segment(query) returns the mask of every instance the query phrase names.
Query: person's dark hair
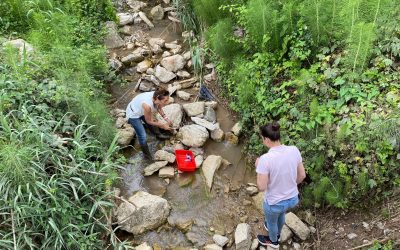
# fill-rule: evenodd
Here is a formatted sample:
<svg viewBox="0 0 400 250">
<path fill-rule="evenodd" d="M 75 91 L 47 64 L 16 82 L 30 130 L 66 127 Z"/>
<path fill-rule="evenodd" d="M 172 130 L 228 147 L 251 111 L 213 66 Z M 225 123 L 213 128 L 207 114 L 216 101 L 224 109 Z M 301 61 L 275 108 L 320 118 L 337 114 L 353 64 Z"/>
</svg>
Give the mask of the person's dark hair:
<svg viewBox="0 0 400 250">
<path fill-rule="evenodd" d="M 275 122 L 271 122 L 273 123 L 269 123 L 260 127 L 260 132 L 262 136 L 268 138 L 272 141 L 276 141 L 280 140 L 280 127 L 279 123 Z"/>
<path fill-rule="evenodd" d="M 165 98 L 163 97 L 169 97 L 169 91 L 161 87 L 160 87 L 158 88 L 157 88 L 153 95 L 153 99 L 156 99 L 161 100 Z"/>
</svg>

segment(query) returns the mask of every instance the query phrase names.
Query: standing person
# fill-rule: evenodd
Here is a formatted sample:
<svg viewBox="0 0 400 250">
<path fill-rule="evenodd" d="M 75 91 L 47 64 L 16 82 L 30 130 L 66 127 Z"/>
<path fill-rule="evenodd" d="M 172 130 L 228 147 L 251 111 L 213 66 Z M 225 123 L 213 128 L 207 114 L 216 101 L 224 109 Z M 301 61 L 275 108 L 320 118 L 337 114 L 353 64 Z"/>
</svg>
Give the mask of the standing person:
<svg viewBox="0 0 400 250">
<path fill-rule="evenodd" d="M 260 191 L 265 191 L 265 195 L 263 205 L 265 216 L 264 227 L 269 232 L 269 236 L 261 235 L 257 236 L 259 243 L 264 246 L 269 246 L 273 248 L 279 248 L 279 239 L 282 228 L 285 223 L 285 212 L 290 209 L 296 206 L 299 201 L 297 184 L 301 183 L 306 176 L 301 155 L 297 147 L 293 146 L 287 146 L 280 143 L 280 125 L 274 122 L 260 127 L 260 131 L 264 145 L 269 148 L 268 153 L 264 154 L 256 160 L 257 184 Z"/>
<path fill-rule="evenodd" d="M 169 97 L 169 92 L 162 88 L 160 88 L 155 91 L 142 93 L 133 98 L 126 108 L 126 116 L 128 119 L 128 123 L 131 124 L 135 131 L 138 138 L 141 149 L 144 154 L 145 158 L 152 160 L 152 155 L 149 149 L 146 138 L 146 132 L 143 123 L 148 127 L 150 131 L 156 134 L 157 138 L 161 139 L 165 139 L 169 138 L 169 136 L 162 134 L 158 131 L 158 127 L 165 130 L 171 130 L 172 123 L 166 116 L 162 109 L 168 103 Z M 152 115 L 155 110 L 168 122 L 165 123 L 154 120 Z"/>
</svg>

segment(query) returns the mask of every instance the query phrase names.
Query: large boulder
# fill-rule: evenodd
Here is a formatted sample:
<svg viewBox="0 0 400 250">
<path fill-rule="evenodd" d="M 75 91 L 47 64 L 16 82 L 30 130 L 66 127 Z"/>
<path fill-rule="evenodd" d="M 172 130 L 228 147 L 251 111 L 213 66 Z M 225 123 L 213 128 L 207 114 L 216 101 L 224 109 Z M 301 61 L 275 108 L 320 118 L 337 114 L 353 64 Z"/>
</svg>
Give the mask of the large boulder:
<svg viewBox="0 0 400 250">
<path fill-rule="evenodd" d="M 209 155 L 204 161 L 202 165 L 202 171 L 206 181 L 206 184 L 208 188 L 208 190 L 211 190 L 213 182 L 213 178 L 216 171 L 218 170 L 222 163 L 222 157 L 220 156 L 213 155 Z"/>
<path fill-rule="evenodd" d="M 285 217 L 286 225 L 292 230 L 294 234 L 302 240 L 304 241 L 305 240 L 309 237 L 310 233 L 310 230 L 305 223 L 302 222 L 294 213 L 290 212 L 285 215 Z"/>
<path fill-rule="evenodd" d="M 163 67 L 159 65 L 157 65 L 155 71 L 155 75 L 161 82 L 166 83 L 170 81 L 176 77 L 176 76 L 173 72 L 169 71 Z"/>
<path fill-rule="evenodd" d="M 137 70 L 137 72 L 142 73 L 146 72 L 148 68 L 149 69 L 152 65 L 152 62 L 151 61 L 146 59 L 146 60 L 143 61 L 137 64 L 136 68 Z"/>
<path fill-rule="evenodd" d="M 121 147 L 127 146 L 129 145 L 134 137 L 135 133 L 135 130 L 130 126 L 126 126 L 125 128 L 119 129 L 117 130 L 118 140 L 118 145 L 123 146 Z"/>
<path fill-rule="evenodd" d="M 195 102 L 193 103 L 184 104 L 183 107 L 183 108 L 187 115 L 191 117 L 192 116 L 196 116 L 202 114 L 203 114 L 204 110 L 205 107 L 204 102 Z"/>
<path fill-rule="evenodd" d="M 107 34 L 104 41 L 105 44 L 108 49 L 113 49 L 122 47 L 125 44 L 123 39 L 119 36 L 117 28 L 117 25 L 114 23 L 116 22 L 108 21 L 106 24 Z"/>
<path fill-rule="evenodd" d="M 240 225 L 239 223 L 235 231 L 235 240 L 236 250 L 249 250 L 251 246 L 252 243 L 251 238 L 251 230 L 250 225 L 249 225 L 245 223 L 241 223 Z"/>
<path fill-rule="evenodd" d="M 183 144 L 190 147 L 199 147 L 203 146 L 206 141 L 209 137 L 209 133 L 206 128 L 202 127 L 203 126 L 192 124 L 194 125 L 186 125 L 180 128 L 178 133 L 177 135 L 178 139 L 180 139 Z"/>
<path fill-rule="evenodd" d="M 161 65 L 166 69 L 169 71 L 176 72 L 179 70 L 183 69 L 186 63 L 185 59 L 180 55 L 175 55 L 167 57 L 166 57 L 161 60 Z"/>
<path fill-rule="evenodd" d="M 176 158 L 176 156 L 175 155 L 164 150 L 158 150 L 154 155 L 154 160 L 159 161 L 168 161 L 170 163 L 174 163 Z"/>
<path fill-rule="evenodd" d="M 280 242 L 282 242 L 283 243 L 288 241 L 288 240 L 292 238 L 293 234 L 291 230 L 290 230 L 288 226 L 284 225 L 281 232 L 280 237 Z"/>
<path fill-rule="evenodd" d="M 241 133 L 242 127 L 240 123 L 239 122 L 235 124 L 234 125 L 231 129 L 231 132 L 237 136 L 239 136 Z"/>
<path fill-rule="evenodd" d="M 179 128 L 182 121 L 183 115 L 182 105 L 175 103 L 163 107 L 163 111 L 168 119 L 173 122 L 172 127 L 175 128 Z M 160 116 L 162 115 L 157 114 L 157 120 L 162 120 L 164 119 Z"/>
<path fill-rule="evenodd" d="M 166 200 L 158 196 L 152 195 L 143 191 L 139 191 L 128 199 L 129 203 L 125 202 L 120 205 L 117 210 L 117 217 L 119 226 L 124 230 L 131 233 L 136 234 L 140 234 L 145 232 L 149 230 L 155 229 L 162 225 L 166 220 L 169 214 L 171 207 Z"/>
<path fill-rule="evenodd" d="M 134 20 L 134 16 L 130 13 L 117 13 L 117 16 L 119 20 L 119 25 L 122 26 L 132 23 Z"/>
<path fill-rule="evenodd" d="M 219 142 L 223 141 L 225 134 L 223 130 L 219 128 L 214 130 L 211 133 L 211 139 L 212 139 L 217 142 Z"/>
</svg>

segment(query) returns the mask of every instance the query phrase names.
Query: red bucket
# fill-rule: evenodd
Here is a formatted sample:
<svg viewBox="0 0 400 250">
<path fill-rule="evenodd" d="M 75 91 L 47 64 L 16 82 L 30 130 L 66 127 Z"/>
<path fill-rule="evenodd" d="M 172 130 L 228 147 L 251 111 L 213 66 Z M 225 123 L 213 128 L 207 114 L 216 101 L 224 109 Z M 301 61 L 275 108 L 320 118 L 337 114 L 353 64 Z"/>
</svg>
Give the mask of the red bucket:
<svg viewBox="0 0 400 250">
<path fill-rule="evenodd" d="M 178 168 L 179 171 L 186 172 L 191 172 L 195 171 L 196 167 L 196 165 L 194 157 L 193 152 L 189 150 L 175 150 L 176 160 Z"/>
</svg>

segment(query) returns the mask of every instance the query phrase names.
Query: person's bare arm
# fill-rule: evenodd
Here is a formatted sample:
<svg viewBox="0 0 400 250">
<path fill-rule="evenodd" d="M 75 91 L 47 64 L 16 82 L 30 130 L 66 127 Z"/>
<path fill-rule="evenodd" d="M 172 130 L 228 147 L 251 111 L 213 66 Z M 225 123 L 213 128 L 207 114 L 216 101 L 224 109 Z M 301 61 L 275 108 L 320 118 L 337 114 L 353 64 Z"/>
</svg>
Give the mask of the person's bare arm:
<svg viewBox="0 0 400 250">
<path fill-rule="evenodd" d="M 306 175 L 304 167 L 302 162 L 300 162 L 297 168 L 297 177 L 296 181 L 298 185 L 299 184 L 305 179 Z"/>
<path fill-rule="evenodd" d="M 152 113 L 151 114 L 151 109 L 147 104 L 143 103 L 142 105 L 144 112 L 144 116 L 147 123 L 153 126 L 156 126 L 161 128 L 165 130 L 169 130 L 171 128 L 168 125 L 168 124 L 163 123 L 153 120 Z"/>
<path fill-rule="evenodd" d="M 264 174 L 257 174 L 257 185 L 260 192 L 266 191 L 268 184 L 269 180 L 269 176 Z"/>
</svg>

